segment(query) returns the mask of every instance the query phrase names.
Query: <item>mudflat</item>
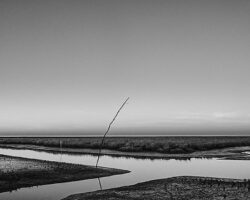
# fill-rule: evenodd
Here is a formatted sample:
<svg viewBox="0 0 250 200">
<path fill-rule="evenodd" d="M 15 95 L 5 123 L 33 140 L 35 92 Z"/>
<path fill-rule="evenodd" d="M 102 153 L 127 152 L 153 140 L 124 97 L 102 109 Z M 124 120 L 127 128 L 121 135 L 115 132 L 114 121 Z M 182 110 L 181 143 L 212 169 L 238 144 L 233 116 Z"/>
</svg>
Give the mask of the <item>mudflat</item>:
<svg viewBox="0 0 250 200">
<path fill-rule="evenodd" d="M 63 199 L 64 200 L 116 200 L 120 199 L 127 200 L 137 200 L 141 199 L 148 200 L 167 200 L 165 199 L 174 200 L 172 199 L 179 200 L 221 200 L 225 199 L 250 200 L 250 180 L 229 179 L 215 178 L 200 177 L 184 176 L 179 177 L 174 177 L 165 179 L 155 180 L 137 184 L 135 185 L 106 190 L 87 193 L 79 194 L 72 195 Z"/>
<path fill-rule="evenodd" d="M 92 166 L 72 164 L 56 162 L 36 160 L 34 159 L 30 159 L 0 155 L 0 192 L 11 191 L 20 188 L 47 184 L 64 182 L 80 180 L 108 176 L 118 174 L 122 174 L 130 171 L 110 168 L 104 168 L 100 167 L 96 168 Z"/>
</svg>

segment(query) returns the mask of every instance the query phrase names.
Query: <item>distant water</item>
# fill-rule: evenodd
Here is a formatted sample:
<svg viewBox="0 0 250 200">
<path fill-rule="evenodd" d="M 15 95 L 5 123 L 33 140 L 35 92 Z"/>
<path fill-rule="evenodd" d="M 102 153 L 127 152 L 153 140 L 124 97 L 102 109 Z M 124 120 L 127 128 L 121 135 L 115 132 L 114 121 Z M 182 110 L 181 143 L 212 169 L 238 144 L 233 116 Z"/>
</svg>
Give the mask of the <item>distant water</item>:
<svg viewBox="0 0 250 200">
<path fill-rule="evenodd" d="M 145 135 L 143 134 L 130 134 L 132 135 L 126 134 L 110 134 L 106 136 L 107 138 L 110 137 L 250 137 L 250 135 L 249 133 L 245 134 L 241 134 L 237 133 L 235 134 L 228 134 L 230 135 L 224 134 L 158 134 L 160 135 L 154 134 L 150 135 L 150 134 Z M 6 134 L 0 134 L 0 138 L 3 137 L 70 137 L 68 138 L 75 137 L 103 137 L 103 134 L 94 135 L 76 134 Z"/>
</svg>

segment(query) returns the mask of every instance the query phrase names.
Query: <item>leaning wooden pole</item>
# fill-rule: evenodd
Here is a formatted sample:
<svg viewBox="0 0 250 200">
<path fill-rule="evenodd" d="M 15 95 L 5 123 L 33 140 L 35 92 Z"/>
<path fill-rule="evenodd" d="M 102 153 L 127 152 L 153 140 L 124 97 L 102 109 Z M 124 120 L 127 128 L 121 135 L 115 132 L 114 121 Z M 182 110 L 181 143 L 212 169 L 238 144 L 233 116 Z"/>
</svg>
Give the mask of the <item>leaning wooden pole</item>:
<svg viewBox="0 0 250 200">
<path fill-rule="evenodd" d="M 122 109 L 129 99 L 129 96 L 123 103 L 117 112 L 112 120 L 109 124 L 108 128 L 104 134 L 102 138 L 101 144 L 99 149 L 98 156 L 96 164 L 96 169 L 98 166 L 98 164 L 102 148 L 104 141 L 104 140 L 112 125 L 119 113 Z"/>
</svg>

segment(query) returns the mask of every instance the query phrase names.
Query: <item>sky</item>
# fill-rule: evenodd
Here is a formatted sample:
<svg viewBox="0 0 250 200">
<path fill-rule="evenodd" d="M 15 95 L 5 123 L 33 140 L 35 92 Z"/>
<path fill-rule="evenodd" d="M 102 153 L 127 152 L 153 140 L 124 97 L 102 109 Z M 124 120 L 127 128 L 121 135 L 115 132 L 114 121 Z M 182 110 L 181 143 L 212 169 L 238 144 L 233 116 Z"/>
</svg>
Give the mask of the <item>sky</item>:
<svg viewBox="0 0 250 200">
<path fill-rule="evenodd" d="M 110 135 L 165 135 L 192 134 L 208 135 L 217 134 L 250 135 L 250 95 L 249 91 L 250 79 L 250 0 L 245 0 L 52 0 L 0 0 L 0 135 L 50 135 L 54 134 L 77 135 L 102 135 L 118 109 L 126 98 L 131 98 L 120 113 L 111 130 Z"/>
</svg>

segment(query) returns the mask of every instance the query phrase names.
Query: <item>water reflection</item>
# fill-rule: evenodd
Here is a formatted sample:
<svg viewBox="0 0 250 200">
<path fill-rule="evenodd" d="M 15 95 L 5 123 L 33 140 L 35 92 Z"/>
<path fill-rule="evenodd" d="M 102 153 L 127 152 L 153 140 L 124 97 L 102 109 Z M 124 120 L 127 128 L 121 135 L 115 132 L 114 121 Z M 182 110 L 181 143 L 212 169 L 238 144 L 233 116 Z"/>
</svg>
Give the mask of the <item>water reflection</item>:
<svg viewBox="0 0 250 200">
<path fill-rule="evenodd" d="M 131 173 L 96 179 L 87 180 L 64 183 L 46 185 L 37 187 L 25 188 L 9 193 L 4 193 L 0 194 L 0 199 L 11 200 L 19 200 L 23 199 L 27 200 L 31 200 L 35 199 L 40 200 L 58 200 L 71 194 L 83 192 L 87 192 L 101 189 L 105 189 L 133 184 L 154 179 L 166 178 L 168 177 L 186 175 L 203 176 L 233 178 L 250 178 L 250 173 L 249 169 L 250 165 L 250 161 L 230 160 L 204 159 L 176 160 L 174 159 L 167 160 L 161 159 L 141 159 L 121 157 L 102 156 L 98 165 L 102 166 L 130 170 Z M 96 159 L 97 157 L 93 155 L 57 154 L 39 151 L 25 150 L 3 149 L 0 148 L 1 154 L 23 157 L 29 158 L 33 158 L 52 161 L 61 161 L 71 163 L 91 165 L 95 165 Z"/>
</svg>

